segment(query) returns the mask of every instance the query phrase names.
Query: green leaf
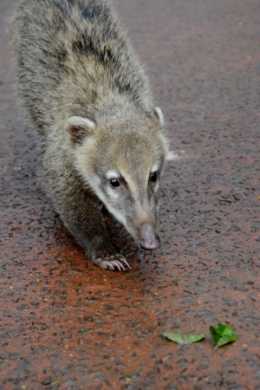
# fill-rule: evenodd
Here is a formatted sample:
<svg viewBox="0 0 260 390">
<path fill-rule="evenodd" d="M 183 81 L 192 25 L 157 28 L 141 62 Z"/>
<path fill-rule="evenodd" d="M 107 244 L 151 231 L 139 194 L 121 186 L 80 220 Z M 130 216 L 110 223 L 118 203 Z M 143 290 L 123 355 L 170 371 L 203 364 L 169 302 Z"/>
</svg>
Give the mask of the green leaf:
<svg viewBox="0 0 260 390">
<path fill-rule="evenodd" d="M 178 333 L 168 332 L 166 331 L 162 333 L 163 337 L 164 337 L 172 341 L 177 343 L 184 344 L 194 343 L 199 341 L 205 338 L 205 335 L 203 334 L 192 334 Z"/>
<path fill-rule="evenodd" d="M 215 328 L 211 325 L 209 329 L 214 342 L 215 350 L 222 346 L 235 341 L 239 338 L 238 337 L 233 331 L 232 327 L 222 324 L 218 323 L 218 327 Z"/>
</svg>

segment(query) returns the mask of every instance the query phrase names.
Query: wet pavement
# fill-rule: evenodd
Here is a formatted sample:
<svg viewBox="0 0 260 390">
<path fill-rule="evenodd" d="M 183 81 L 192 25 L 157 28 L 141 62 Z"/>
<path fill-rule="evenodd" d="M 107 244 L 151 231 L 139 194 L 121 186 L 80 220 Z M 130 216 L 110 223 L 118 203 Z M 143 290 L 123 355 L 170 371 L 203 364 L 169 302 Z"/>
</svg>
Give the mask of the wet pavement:
<svg viewBox="0 0 260 390">
<path fill-rule="evenodd" d="M 258 0 L 156 0 L 118 0 L 118 10 L 149 75 L 156 104 L 163 108 L 173 149 L 185 152 L 185 159 L 169 163 L 164 175 L 159 228 L 163 244 L 159 250 L 148 252 L 139 251 L 116 224 L 110 231 L 130 259 L 132 271 L 124 273 L 101 270 L 86 260 L 55 212 L 42 189 L 37 157 L 36 138 L 18 108 L 14 70 L 5 22 L 17 0 L 0 0 L 0 183 L 1 207 L 0 240 L 1 250 L 0 289 L 0 390 L 82 389 L 177 390 L 223 389 L 242 390 L 260 389 L 260 84 L 260 4 Z M 238 341 L 214 352 L 208 327 L 219 322 L 231 325 L 239 337 Z M 160 334 L 165 331 L 205 333 L 206 339 L 200 343 L 182 346 L 163 339 Z"/>
</svg>

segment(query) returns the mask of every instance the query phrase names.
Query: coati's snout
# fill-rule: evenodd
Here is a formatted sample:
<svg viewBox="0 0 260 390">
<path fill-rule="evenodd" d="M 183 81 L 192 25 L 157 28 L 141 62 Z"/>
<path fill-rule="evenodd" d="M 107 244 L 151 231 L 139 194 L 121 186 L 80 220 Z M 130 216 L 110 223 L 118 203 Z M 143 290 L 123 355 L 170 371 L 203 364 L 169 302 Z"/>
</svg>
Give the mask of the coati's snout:
<svg viewBox="0 0 260 390">
<path fill-rule="evenodd" d="M 149 249 L 149 250 L 158 248 L 161 244 L 160 238 L 152 226 L 148 225 L 144 225 L 141 230 L 141 235 L 140 246 L 144 249 Z"/>
</svg>

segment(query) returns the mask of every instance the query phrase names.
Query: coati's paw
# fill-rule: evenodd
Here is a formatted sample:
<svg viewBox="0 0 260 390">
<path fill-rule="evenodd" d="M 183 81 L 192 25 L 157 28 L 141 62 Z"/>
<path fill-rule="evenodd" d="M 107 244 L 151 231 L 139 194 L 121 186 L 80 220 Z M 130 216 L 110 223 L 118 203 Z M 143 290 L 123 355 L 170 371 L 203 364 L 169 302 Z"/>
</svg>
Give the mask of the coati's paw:
<svg viewBox="0 0 260 390">
<path fill-rule="evenodd" d="M 98 266 L 103 269 L 116 270 L 120 271 L 124 271 L 126 265 L 130 270 L 131 268 L 129 264 L 123 255 L 119 254 L 114 254 L 116 255 L 112 255 L 104 257 L 100 257 L 92 259 L 92 263 Z"/>
</svg>

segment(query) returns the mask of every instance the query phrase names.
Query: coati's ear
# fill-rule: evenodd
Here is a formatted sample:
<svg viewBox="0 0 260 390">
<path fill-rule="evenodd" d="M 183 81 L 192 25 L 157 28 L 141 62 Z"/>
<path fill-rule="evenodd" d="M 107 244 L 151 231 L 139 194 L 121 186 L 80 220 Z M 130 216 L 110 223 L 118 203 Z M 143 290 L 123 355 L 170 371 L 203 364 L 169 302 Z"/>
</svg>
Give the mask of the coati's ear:
<svg viewBox="0 0 260 390">
<path fill-rule="evenodd" d="M 75 145 L 76 144 L 81 144 L 84 139 L 89 135 L 93 133 L 93 131 L 96 127 L 96 126 L 95 122 L 94 122 L 88 118 L 86 118 L 75 116 L 71 116 L 67 121 L 66 125 L 66 129 L 70 135 L 72 143 Z"/>
<path fill-rule="evenodd" d="M 164 125 L 164 117 L 162 111 L 159 107 L 154 107 L 154 112 L 161 125 Z"/>
</svg>

